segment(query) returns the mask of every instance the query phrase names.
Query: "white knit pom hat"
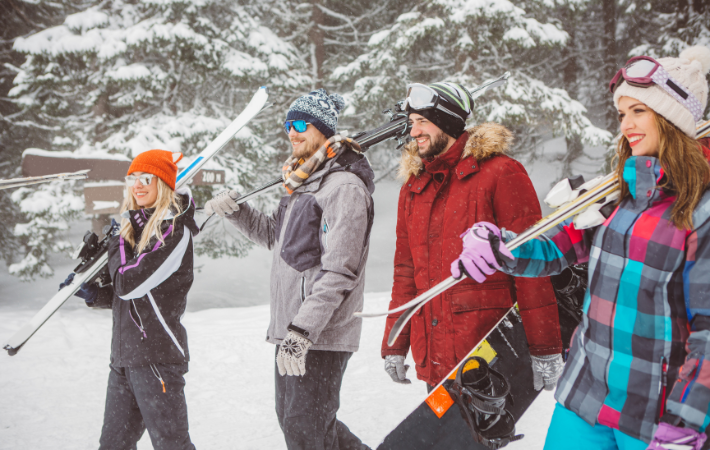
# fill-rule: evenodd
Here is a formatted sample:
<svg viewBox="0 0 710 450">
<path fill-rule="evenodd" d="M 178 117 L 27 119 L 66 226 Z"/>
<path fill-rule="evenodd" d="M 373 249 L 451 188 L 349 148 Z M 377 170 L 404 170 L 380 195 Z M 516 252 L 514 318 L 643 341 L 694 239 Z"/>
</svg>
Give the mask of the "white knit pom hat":
<svg viewBox="0 0 710 450">
<path fill-rule="evenodd" d="M 694 95 L 701 104 L 703 112 L 706 108 L 708 95 L 708 87 L 705 75 L 710 71 L 710 49 L 704 46 L 694 46 L 684 50 L 678 58 L 662 58 L 657 60 L 668 73 L 687 90 Z M 696 122 L 691 111 L 675 99 L 662 88 L 655 84 L 647 88 L 632 86 L 623 81 L 616 90 L 613 97 L 614 105 L 618 108 L 619 97 L 627 96 L 642 102 L 675 125 L 688 136 L 695 138 L 696 134 Z"/>
</svg>

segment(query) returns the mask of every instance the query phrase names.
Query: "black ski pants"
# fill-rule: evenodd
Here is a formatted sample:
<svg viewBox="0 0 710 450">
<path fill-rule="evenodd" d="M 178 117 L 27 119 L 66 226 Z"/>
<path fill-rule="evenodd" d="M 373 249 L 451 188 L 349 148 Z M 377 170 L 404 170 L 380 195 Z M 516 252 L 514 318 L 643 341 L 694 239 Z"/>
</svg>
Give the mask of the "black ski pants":
<svg viewBox="0 0 710 450">
<path fill-rule="evenodd" d="M 150 366 L 134 367 L 110 367 L 105 410 L 99 450 L 135 450 L 138 441 L 147 428 L 154 450 L 194 450 L 195 446 L 191 442 L 188 430 L 187 408 L 184 393 L 185 380 L 184 375 L 188 370 L 188 364 L 155 364 Z M 158 377 L 162 378 L 165 389 L 163 393 L 163 385 Z"/>
<path fill-rule="evenodd" d="M 346 426 L 335 417 L 339 406 L 339 395 L 343 376 L 352 352 L 321 351 L 312 350 L 307 353 L 306 362 L 306 372 L 304 376 L 281 376 L 275 364 L 275 373 L 276 413 L 289 450 L 370 450 Z M 280 347 L 276 346 L 277 355 Z"/>
</svg>

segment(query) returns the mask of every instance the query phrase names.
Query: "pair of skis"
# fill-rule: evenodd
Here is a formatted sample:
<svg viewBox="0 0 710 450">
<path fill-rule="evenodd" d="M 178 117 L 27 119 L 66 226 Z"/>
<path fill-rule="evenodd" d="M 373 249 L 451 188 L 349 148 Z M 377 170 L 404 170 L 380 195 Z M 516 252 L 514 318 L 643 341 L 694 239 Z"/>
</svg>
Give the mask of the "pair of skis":
<svg viewBox="0 0 710 450">
<path fill-rule="evenodd" d="M 92 257 L 93 261 L 76 274 L 71 284 L 63 288 L 53 296 L 47 304 L 26 324 L 14 334 L 3 348 L 8 351 L 8 355 L 15 355 L 30 338 L 66 301 L 78 291 L 83 283 L 91 282 L 99 276 L 108 260 L 107 249 L 103 248 L 97 254 Z M 207 146 L 189 166 L 178 174 L 176 182 L 176 189 L 188 183 L 204 165 L 208 161 L 226 145 L 235 135 L 267 106 L 268 92 L 267 87 L 261 87 L 256 93 L 240 115 L 213 141 Z"/>
<path fill-rule="evenodd" d="M 542 219 L 510 241 L 505 244 L 508 249 L 512 250 L 541 235 L 566 220 L 581 214 L 595 206 L 599 207 L 608 203 L 609 199 L 613 199 L 619 187 L 617 176 L 613 173 L 592 180 L 576 189 L 570 189 L 568 193 L 572 199 L 562 204 L 552 213 Z M 457 279 L 451 276 L 405 304 L 391 310 L 372 313 L 358 312 L 354 314 L 359 317 L 380 317 L 405 311 L 397 320 L 393 326 L 388 337 L 388 345 L 392 346 L 412 316 L 431 300 L 464 279 L 464 277 Z M 696 138 L 700 139 L 710 135 L 710 121 L 706 121 L 697 128 Z"/>
</svg>

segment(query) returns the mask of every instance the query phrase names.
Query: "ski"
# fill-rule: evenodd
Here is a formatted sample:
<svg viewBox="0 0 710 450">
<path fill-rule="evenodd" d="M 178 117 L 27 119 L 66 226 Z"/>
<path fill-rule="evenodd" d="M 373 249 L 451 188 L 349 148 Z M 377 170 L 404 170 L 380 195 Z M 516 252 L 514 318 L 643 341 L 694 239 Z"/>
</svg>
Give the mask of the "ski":
<svg viewBox="0 0 710 450">
<path fill-rule="evenodd" d="M 81 284 L 92 281 L 100 275 L 108 260 L 107 249 L 104 244 L 103 248 L 96 246 L 88 264 L 80 264 L 77 268 L 77 272 L 71 284 L 65 287 L 55 294 L 49 301 L 28 323 L 23 326 L 11 337 L 3 348 L 8 351 L 9 356 L 15 355 L 21 348 L 54 313 L 80 288 Z M 207 146 L 189 166 L 178 174 L 176 182 L 176 189 L 188 183 L 204 165 L 208 161 L 226 145 L 239 131 L 265 108 L 268 97 L 268 87 L 261 87 L 254 95 L 251 100 L 239 116 Z M 85 244 L 89 244 L 85 235 Z"/>
<path fill-rule="evenodd" d="M 88 178 L 89 169 L 88 169 L 70 173 L 63 173 L 31 177 L 19 178 L 4 180 L 0 180 L 0 190 L 32 185 L 44 183 L 56 180 L 66 181 L 71 180 L 80 180 Z"/>
<path fill-rule="evenodd" d="M 592 206 L 607 203 L 619 187 L 614 173 L 602 177 L 598 177 L 571 191 L 575 194 L 573 199 L 560 205 L 557 210 L 545 217 L 510 241 L 505 245 L 512 250 L 544 233 L 569 218 L 579 215 Z M 401 306 L 388 311 L 370 313 L 358 312 L 354 314 L 359 317 L 379 317 L 405 311 L 395 323 L 388 337 L 388 345 L 392 346 L 405 325 L 414 314 L 429 301 L 464 279 L 449 277 L 432 288 Z M 710 135 L 710 121 L 706 121 L 697 127 L 696 139 L 701 139 Z M 561 183 L 553 187 L 548 199 L 553 192 Z"/>
</svg>

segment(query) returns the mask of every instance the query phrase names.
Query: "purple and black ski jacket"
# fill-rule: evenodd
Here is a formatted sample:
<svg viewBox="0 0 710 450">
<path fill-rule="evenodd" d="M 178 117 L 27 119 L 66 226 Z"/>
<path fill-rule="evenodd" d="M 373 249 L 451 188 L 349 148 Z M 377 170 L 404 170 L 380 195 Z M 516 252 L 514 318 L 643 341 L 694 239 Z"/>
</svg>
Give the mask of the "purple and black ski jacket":
<svg viewBox="0 0 710 450">
<path fill-rule="evenodd" d="M 173 226 L 173 212 L 168 213 L 161 226 L 164 245 L 154 235 L 147 246 L 139 255 L 121 236 L 114 236 L 109 242 L 109 257 L 108 266 L 113 284 L 100 289 L 98 297 L 93 306 L 103 308 L 113 308 L 113 327 L 111 357 L 112 365 L 119 367 L 132 367 L 153 364 L 181 364 L 189 361 L 186 331 L 179 320 L 186 310 L 187 294 L 193 282 L 193 238 L 200 232 L 194 220 L 195 204 L 188 190 L 179 190 L 180 198 L 186 209 L 178 216 Z M 145 220 L 139 222 L 145 224 L 152 210 L 128 211 L 131 216 L 138 214 Z M 137 229 L 133 220 L 136 242 L 140 239 L 142 229 Z"/>
</svg>

